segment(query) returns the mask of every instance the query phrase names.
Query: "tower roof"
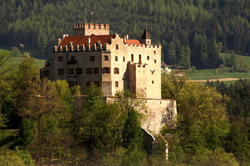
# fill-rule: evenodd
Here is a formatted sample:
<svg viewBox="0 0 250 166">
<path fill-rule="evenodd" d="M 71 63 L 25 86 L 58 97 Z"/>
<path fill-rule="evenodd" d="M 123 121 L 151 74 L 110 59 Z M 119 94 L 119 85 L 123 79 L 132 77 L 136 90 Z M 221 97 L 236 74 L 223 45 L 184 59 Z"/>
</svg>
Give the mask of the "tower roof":
<svg viewBox="0 0 250 166">
<path fill-rule="evenodd" d="M 147 29 L 148 28 L 146 28 L 141 39 L 151 39 L 151 38 Z"/>
</svg>

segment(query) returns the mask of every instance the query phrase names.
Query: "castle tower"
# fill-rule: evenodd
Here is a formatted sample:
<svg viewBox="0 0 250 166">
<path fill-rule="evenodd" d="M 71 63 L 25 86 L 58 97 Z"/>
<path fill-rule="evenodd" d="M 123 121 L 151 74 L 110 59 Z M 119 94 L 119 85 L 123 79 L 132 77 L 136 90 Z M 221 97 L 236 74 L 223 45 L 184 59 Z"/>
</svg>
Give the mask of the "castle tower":
<svg viewBox="0 0 250 166">
<path fill-rule="evenodd" d="M 146 44 L 147 45 L 151 45 L 151 38 L 147 29 L 148 28 L 146 28 L 141 39 L 142 43 Z"/>
</svg>

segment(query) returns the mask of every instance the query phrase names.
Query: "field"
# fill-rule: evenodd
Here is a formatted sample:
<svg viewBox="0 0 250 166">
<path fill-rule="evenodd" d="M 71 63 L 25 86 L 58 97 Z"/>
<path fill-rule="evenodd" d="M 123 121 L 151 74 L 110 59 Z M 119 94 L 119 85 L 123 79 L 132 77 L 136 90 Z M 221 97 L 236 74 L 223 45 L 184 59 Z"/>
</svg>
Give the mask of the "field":
<svg viewBox="0 0 250 166">
<path fill-rule="evenodd" d="M 10 64 L 17 65 L 21 63 L 23 59 L 22 57 L 12 57 L 9 61 Z M 40 59 L 35 59 L 35 63 L 38 68 L 40 68 L 44 67 L 45 61 L 46 60 Z M 7 52 L 5 51 L 9 52 L 11 52 L 7 49 L 0 49 L 0 52 Z"/>
<path fill-rule="evenodd" d="M 206 80 L 211 79 L 228 78 L 245 78 L 250 79 L 250 72 L 246 73 L 240 72 L 230 72 L 230 68 L 226 68 L 222 70 L 218 68 L 216 69 L 199 70 L 195 70 L 194 72 L 191 70 L 186 70 L 185 72 L 188 78 L 192 80 Z M 246 62 L 246 63 L 250 68 L 250 57 L 248 56 L 246 56 L 236 55 L 237 60 L 242 59 Z M 225 53 L 224 53 L 219 54 L 223 57 L 231 54 Z M 229 81 L 232 82 L 236 82 L 234 81 Z"/>
</svg>

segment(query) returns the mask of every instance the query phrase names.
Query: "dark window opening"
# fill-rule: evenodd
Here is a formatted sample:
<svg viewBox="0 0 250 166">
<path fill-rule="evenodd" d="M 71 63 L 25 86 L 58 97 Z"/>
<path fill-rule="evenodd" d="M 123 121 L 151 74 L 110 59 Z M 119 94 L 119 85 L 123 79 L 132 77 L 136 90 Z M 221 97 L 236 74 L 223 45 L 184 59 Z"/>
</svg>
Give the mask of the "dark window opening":
<svg viewBox="0 0 250 166">
<path fill-rule="evenodd" d="M 147 58 L 148 61 L 150 59 L 148 55 Z"/>
<path fill-rule="evenodd" d="M 104 56 L 104 60 L 107 61 L 108 61 L 108 56 Z"/>
<path fill-rule="evenodd" d="M 154 60 L 154 64 L 155 63 L 158 61 Z"/>
<path fill-rule="evenodd" d="M 73 81 L 69 81 L 69 83 L 68 81 L 69 87 L 73 87 L 74 86 L 74 82 Z"/>
<path fill-rule="evenodd" d="M 156 53 L 156 51 L 154 51 L 154 56 Z"/>
<path fill-rule="evenodd" d="M 119 68 L 114 68 L 114 74 L 119 74 Z"/>
<path fill-rule="evenodd" d="M 117 46 L 116 44 L 116 50 L 120 49 L 119 48 L 118 44 Z"/>
<path fill-rule="evenodd" d="M 123 62 L 125 62 L 125 57 L 123 57 Z"/>
<path fill-rule="evenodd" d="M 99 87 L 100 85 L 99 86 L 99 81 L 94 81 L 95 86 Z"/>
<path fill-rule="evenodd" d="M 94 74 L 99 74 L 99 68 L 94 68 Z"/>
<path fill-rule="evenodd" d="M 141 55 L 139 55 L 139 63 L 141 63 Z"/>
<path fill-rule="evenodd" d="M 86 74 L 92 74 L 92 68 L 87 68 L 86 70 Z"/>
<path fill-rule="evenodd" d="M 108 73 L 109 75 L 110 71 L 110 68 L 108 67 L 104 67 L 103 69 L 103 73 Z"/>
<path fill-rule="evenodd" d="M 118 85 L 118 81 L 115 81 L 115 87 L 118 87 L 119 83 Z"/>
<path fill-rule="evenodd" d="M 83 73 L 82 68 L 76 68 L 76 74 L 82 74 Z"/>
<path fill-rule="evenodd" d="M 74 69 L 73 68 L 69 68 L 68 70 L 68 74 L 74 74 Z"/>
<path fill-rule="evenodd" d="M 58 59 L 59 62 L 63 61 L 63 56 L 59 56 Z"/>
<path fill-rule="evenodd" d="M 64 69 L 58 69 L 58 75 L 64 75 Z"/>
<path fill-rule="evenodd" d="M 152 81 L 152 84 L 154 84 L 154 81 Z"/>
<path fill-rule="evenodd" d="M 131 54 L 131 59 L 132 63 L 134 60 L 134 56 L 135 55 Z"/>
<path fill-rule="evenodd" d="M 95 56 L 90 56 L 90 61 L 95 61 Z"/>
<path fill-rule="evenodd" d="M 118 57 L 116 55 L 115 57 L 115 61 L 118 61 Z"/>
</svg>

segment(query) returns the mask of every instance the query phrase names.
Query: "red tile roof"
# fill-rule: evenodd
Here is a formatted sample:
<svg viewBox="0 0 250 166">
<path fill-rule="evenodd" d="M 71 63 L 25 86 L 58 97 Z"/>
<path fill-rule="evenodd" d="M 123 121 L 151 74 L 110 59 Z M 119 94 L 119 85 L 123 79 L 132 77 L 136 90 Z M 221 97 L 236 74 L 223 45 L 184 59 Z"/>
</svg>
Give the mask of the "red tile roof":
<svg viewBox="0 0 250 166">
<path fill-rule="evenodd" d="M 141 44 L 140 41 L 139 41 L 135 39 L 127 39 L 126 42 L 126 44 L 137 44 L 135 45 Z"/>
<path fill-rule="evenodd" d="M 110 39 L 114 38 L 116 36 L 114 35 L 93 35 L 89 36 L 68 36 L 64 37 L 64 38 L 60 44 L 59 46 L 64 46 L 69 45 L 70 42 L 73 42 L 73 46 L 80 45 L 78 46 L 85 44 L 85 45 L 88 44 L 88 37 L 92 38 L 91 39 L 91 46 L 99 41 L 103 44 L 108 43 L 110 43 Z"/>
</svg>

